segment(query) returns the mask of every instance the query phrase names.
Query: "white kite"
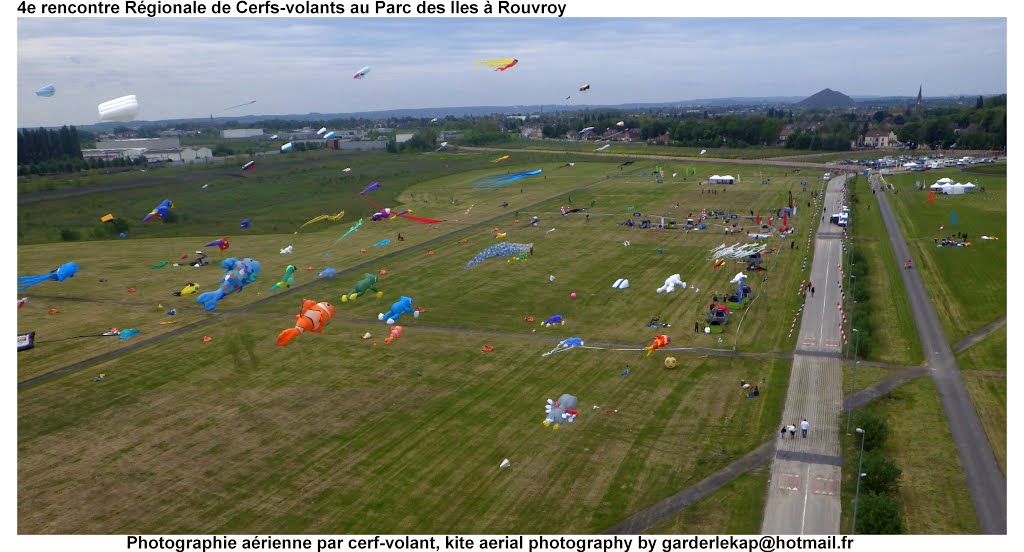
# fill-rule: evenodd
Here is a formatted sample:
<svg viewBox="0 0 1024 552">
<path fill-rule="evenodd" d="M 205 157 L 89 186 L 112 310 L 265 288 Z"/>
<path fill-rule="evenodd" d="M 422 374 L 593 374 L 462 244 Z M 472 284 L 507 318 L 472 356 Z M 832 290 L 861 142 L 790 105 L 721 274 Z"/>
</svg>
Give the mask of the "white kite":
<svg viewBox="0 0 1024 552">
<path fill-rule="evenodd" d="M 599 152 L 604 151 L 610 148 L 612 144 L 608 144 L 594 150 L 595 152 Z"/>
<path fill-rule="evenodd" d="M 625 289 L 629 287 L 629 283 L 628 279 L 619 279 L 614 282 L 612 287 L 615 289 Z"/>
<path fill-rule="evenodd" d="M 292 151 L 294 145 L 290 142 L 286 143 L 286 144 L 282 145 L 280 149 L 282 153 Z"/>
<path fill-rule="evenodd" d="M 293 251 L 293 247 L 294 246 L 290 245 L 280 250 L 280 254 L 291 254 Z"/>
<path fill-rule="evenodd" d="M 682 290 L 686 288 L 686 283 L 681 280 L 681 274 L 674 274 L 665 281 L 664 285 L 656 290 L 657 293 L 669 293 L 673 292 L 676 286 L 681 286 Z"/>
<path fill-rule="evenodd" d="M 499 463 L 499 468 L 504 469 L 504 468 L 508 468 L 510 465 L 510 461 L 508 458 L 504 458 L 500 464 Z"/>
<path fill-rule="evenodd" d="M 326 127 L 323 127 L 317 131 L 317 135 L 319 136 L 322 135 L 327 132 L 327 131 Z"/>
<path fill-rule="evenodd" d="M 702 149 L 701 153 L 700 151 L 700 155 L 701 155 L 705 154 L 707 150 L 706 149 Z"/>
<path fill-rule="evenodd" d="M 113 121 L 126 122 L 134 120 L 139 111 L 139 105 L 135 95 L 128 95 L 105 102 L 98 105 L 98 113 L 101 121 Z"/>
<path fill-rule="evenodd" d="M 354 74 L 353 79 L 362 79 L 372 70 L 372 66 L 366 66 L 361 69 Z"/>
</svg>

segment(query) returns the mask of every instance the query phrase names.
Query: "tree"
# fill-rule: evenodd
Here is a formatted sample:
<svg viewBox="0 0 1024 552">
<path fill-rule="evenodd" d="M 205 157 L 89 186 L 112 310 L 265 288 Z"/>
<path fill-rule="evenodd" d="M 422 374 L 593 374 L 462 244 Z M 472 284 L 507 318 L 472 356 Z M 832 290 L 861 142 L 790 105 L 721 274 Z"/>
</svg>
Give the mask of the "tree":
<svg viewBox="0 0 1024 552">
<path fill-rule="evenodd" d="M 888 428 L 886 420 L 871 413 L 863 411 L 857 415 L 856 426 L 865 430 L 864 441 L 864 448 L 867 452 L 881 447 L 888 435 Z"/>
<path fill-rule="evenodd" d="M 872 493 L 861 494 L 859 499 L 856 531 L 862 534 L 901 534 L 905 531 L 900 504 L 893 498 L 887 495 Z"/>
<path fill-rule="evenodd" d="M 883 111 L 877 111 L 873 114 L 872 118 L 878 123 L 881 123 L 887 117 L 887 113 Z"/>
<path fill-rule="evenodd" d="M 895 495 L 899 488 L 902 470 L 895 462 L 882 454 L 879 450 L 875 449 L 866 453 L 863 459 L 863 473 L 868 474 L 862 478 L 862 486 L 865 491 L 880 494 Z"/>
</svg>

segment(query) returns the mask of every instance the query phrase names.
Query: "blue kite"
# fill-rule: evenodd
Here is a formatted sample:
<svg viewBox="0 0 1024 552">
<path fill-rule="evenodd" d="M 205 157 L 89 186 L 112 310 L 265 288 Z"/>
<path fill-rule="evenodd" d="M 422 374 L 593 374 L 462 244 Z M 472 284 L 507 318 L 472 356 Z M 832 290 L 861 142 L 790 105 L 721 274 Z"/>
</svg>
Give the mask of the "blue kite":
<svg viewBox="0 0 1024 552">
<path fill-rule="evenodd" d="M 47 274 L 35 276 L 18 276 L 18 292 L 22 291 L 47 280 L 54 280 L 62 283 L 65 279 L 73 277 L 78 272 L 78 265 L 74 262 L 68 262 Z"/>
</svg>

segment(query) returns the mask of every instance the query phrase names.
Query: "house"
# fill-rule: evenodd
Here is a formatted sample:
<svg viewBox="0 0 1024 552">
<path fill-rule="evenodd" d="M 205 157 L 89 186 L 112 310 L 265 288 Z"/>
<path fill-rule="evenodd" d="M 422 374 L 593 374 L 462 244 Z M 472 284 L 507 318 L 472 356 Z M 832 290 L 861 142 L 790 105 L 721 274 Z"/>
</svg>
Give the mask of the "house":
<svg viewBox="0 0 1024 552">
<path fill-rule="evenodd" d="M 262 128 L 258 129 L 224 129 L 222 132 L 222 138 L 229 139 L 256 138 L 264 136 L 264 132 Z"/>
<path fill-rule="evenodd" d="M 521 129 L 521 136 L 524 138 L 531 139 L 542 138 L 543 132 L 541 127 L 534 127 L 525 127 Z"/>
<path fill-rule="evenodd" d="M 778 137 L 777 143 L 780 145 L 784 145 L 789 137 L 794 133 L 794 129 L 790 127 L 787 127 L 782 129 Z"/>
<path fill-rule="evenodd" d="M 863 146 L 869 148 L 886 148 L 895 146 L 899 143 L 894 132 L 890 131 L 870 131 L 865 134 L 863 142 Z"/>
<path fill-rule="evenodd" d="M 111 149 L 81 149 L 83 159 L 100 159 L 106 161 L 117 159 L 133 159 L 144 156 L 145 148 L 115 148 Z"/>
</svg>

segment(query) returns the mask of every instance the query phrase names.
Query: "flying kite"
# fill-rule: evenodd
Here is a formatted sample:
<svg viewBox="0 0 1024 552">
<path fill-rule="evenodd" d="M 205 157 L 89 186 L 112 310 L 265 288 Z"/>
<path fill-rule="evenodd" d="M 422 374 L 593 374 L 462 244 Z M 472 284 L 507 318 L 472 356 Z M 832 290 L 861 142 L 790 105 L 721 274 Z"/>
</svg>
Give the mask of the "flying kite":
<svg viewBox="0 0 1024 552">
<path fill-rule="evenodd" d="M 362 79 L 372 70 L 372 66 L 367 66 L 357 71 L 353 77 L 353 79 Z"/>
<path fill-rule="evenodd" d="M 448 144 L 447 140 L 443 142 L 442 141 L 436 151 L 440 151 L 440 150 L 445 148 Z"/>
<path fill-rule="evenodd" d="M 430 123 L 434 123 L 438 122 L 438 119 L 436 118 L 432 118 L 430 122 Z"/>
<path fill-rule="evenodd" d="M 272 286 L 271 291 L 283 288 L 288 288 L 295 283 L 294 274 L 296 270 L 295 266 L 290 264 L 286 268 L 283 276 L 281 280 Z"/>
<path fill-rule="evenodd" d="M 276 140 L 280 137 L 276 134 L 275 134 L 270 137 L 270 140 Z"/>
<path fill-rule="evenodd" d="M 580 93 L 581 92 L 584 92 L 589 91 L 590 87 L 590 84 L 585 84 L 579 88 Z"/>
<path fill-rule="evenodd" d="M 222 252 L 230 247 L 229 241 L 229 237 L 223 237 L 213 241 L 203 246 L 206 247 L 212 247 L 216 246 Z"/>
<path fill-rule="evenodd" d="M 595 127 L 594 127 L 590 126 L 592 127 L 587 127 L 581 130 L 578 134 L 582 134 L 581 135 L 586 133 L 589 131 L 594 131 L 595 129 Z"/>
<path fill-rule="evenodd" d="M 392 210 L 378 205 L 371 201 L 367 200 L 370 204 L 381 210 L 372 216 L 371 220 L 377 221 L 389 218 L 397 218 L 399 217 L 418 222 L 429 224 L 435 224 L 443 222 L 443 220 L 435 219 L 430 219 L 411 216 L 411 210 L 406 210 L 396 213 Z"/>
<path fill-rule="evenodd" d="M 611 146 L 611 144 L 607 144 L 594 150 L 595 152 L 599 152 L 604 151 L 610 148 Z"/>
<path fill-rule="evenodd" d="M 174 207 L 172 201 L 168 199 L 163 201 L 141 220 L 144 223 L 153 220 L 166 218 L 169 214 L 170 209 Z"/>
<path fill-rule="evenodd" d="M 368 291 L 373 291 L 378 299 L 383 296 L 383 292 L 374 287 L 378 280 L 377 276 L 372 274 L 367 273 L 355 286 L 351 291 L 341 296 L 341 301 L 344 302 L 352 301 L 363 295 Z"/>
<path fill-rule="evenodd" d="M 482 65 L 493 68 L 496 71 L 504 71 L 513 67 L 518 63 L 518 59 L 510 58 L 499 58 L 495 59 L 479 60 L 477 65 Z"/>
<path fill-rule="evenodd" d="M 292 142 L 288 142 L 280 147 L 280 152 L 284 153 L 292 151 L 293 147 L 293 146 Z"/>
<path fill-rule="evenodd" d="M 173 292 L 172 295 L 177 296 L 185 296 L 190 295 L 197 292 L 199 288 L 198 284 L 189 282 L 179 291 Z"/>
<path fill-rule="evenodd" d="M 497 163 L 502 161 L 507 160 L 510 158 L 510 155 L 504 155 L 492 161 L 493 163 Z"/>
<path fill-rule="evenodd" d="M 336 136 L 335 131 L 330 131 L 324 135 L 324 139 L 327 140 L 333 139 Z"/>
<path fill-rule="evenodd" d="M 528 177 L 538 175 L 542 173 L 541 168 L 533 171 L 529 171 L 507 174 L 493 175 L 479 178 L 473 181 L 475 190 L 487 189 L 500 187 Z"/>
<path fill-rule="evenodd" d="M 326 214 L 317 216 L 313 218 L 301 225 L 299 229 L 294 232 L 296 235 L 303 228 L 308 225 L 319 222 L 323 221 L 332 222 L 340 222 L 346 212 L 343 210 L 335 214 Z"/>
<path fill-rule="evenodd" d="M 255 281 L 260 273 L 260 263 L 254 259 L 246 258 L 240 260 L 235 258 L 227 258 L 220 265 L 225 271 L 218 289 L 200 294 L 196 302 L 203 305 L 206 311 L 214 311 L 219 300 L 232 293 L 239 292 L 247 285 Z"/>
<path fill-rule="evenodd" d="M 250 161 L 243 165 L 242 170 L 243 171 L 251 170 L 255 165 L 255 161 L 253 160 L 254 161 Z"/>
<path fill-rule="evenodd" d="M 277 346 L 286 346 L 296 337 L 307 331 L 316 333 L 320 333 L 333 317 L 335 312 L 334 308 L 330 303 L 324 302 L 316 302 L 308 299 L 303 301 L 300 312 L 296 317 L 296 325 L 292 328 L 282 331 L 279 335 L 277 341 Z"/>
<path fill-rule="evenodd" d="M 363 222 L 362 217 L 356 224 L 349 228 L 349 230 L 344 233 L 337 241 L 336 239 L 335 245 L 343 239 L 360 228 Z"/>
<path fill-rule="evenodd" d="M 35 91 L 35 95 L 42 97 L 52 97 L 55 93 L 55 89 L 54 85 L 50 84 L 45 86 L 44 86 Z"/>
<path fill-rule="evenodd" d="M 620 167 L 632 165 L 636 161 L 631 161 L 633 160 L 625 162 L 621 164 L 620 163 Z"/>
<path fill-rule="evenodd" d="M 134 120 L 140 108 L 135 95 L 128 95 L 105 102 L 98 105 L 99 120 L 104 121 L 115 121 L 126 122 Z"/>
<path fill-rule="evenodd" d="M 616 126 L 622 127 L 626 124 L 625 123 L 624 121 L 620 121 L 616 123 Z"/>
<path fill-rule="evenodd" d="M 552 427 L 553 430 L 557 430 L 562 422 L 572 423 L 578 414 L 577 407 L 577 397 L 567 394 L 562 394 L 556 402 L 548 398 L 545 408 L 546 417 L 542 424 L 546 427 Z"/>
<path fill-rule="evenodd" d="M 558 168 L 571 167 L 572 167 L 576 164 L 574 163 L 567 163 Z"/>
<path fill-rule="evenodd" d="M 706 153 L 707 151 L 706 149 L 702 149 L 700 153 L 700 155 L 702 155 Z"/>
<path fill-rule="evenodd" d="M 502 242 L 486 248 L 469 261 L 464 268 L 468 269 L 473 267 L 487 259 L 501 257 L 513 257 L 531 248 L 533 244 L 523 244 Z"/>
<path fill-rule="evenodd" d="M 248 219 L 243 219 L 240 224 L 240 228 L 245 229 L 249 228 L 251 224 L 250 220 Z"/>
<path fill-rule="evenodd" d="M 376 190 L 380 188 L 380 182 L 373 182 L 358 194 L 361 196 L 365 196 L 366 193 Z"/>
<path fill-rule="evenodd" d="M 383 239 L 378 242 L 371 247 L 380 247 L 388 245 L 391 241 L 388 239 Z"/>
<path fill-rule="evenodd" d="M 648 357 L 653 351 L 661 348 L 666 347 L 671 343 L 671 337 L 666 335 L 661 335 L 659 334 L 654 337 L 651 345 L 645 348 L 646 353 L 644 357 Z"/>
<path fill-rule="evenodd" d="M 327 131 L 326 127 L 323 127 L 317 131 L 317 135 L 319 136 L 322 135 L 327 132 Z"/>
<path fill-rule="evenodd" d="M 404 313 L 410 313 L 417 319 L 420 313 L 421 312 L 412 308 L 413 300 L 410 298 L 402 295 L 399 300 L 393 304 L 387 313 L 380 313 L 378 316 L 378 320 L 384 321 L 389 325 L 394 325 L 396 320 Z"/>
<path fill-rule="evenodd" d="M 62 282 L 66 279 L 72 277 L 77 273 L 78 267 L 75 262 L 68 262 L 47 274 L 35 276 L 18 276 L 18 292 L 22 291 L 47 280 L 52 280 Z"/>
</svg>

